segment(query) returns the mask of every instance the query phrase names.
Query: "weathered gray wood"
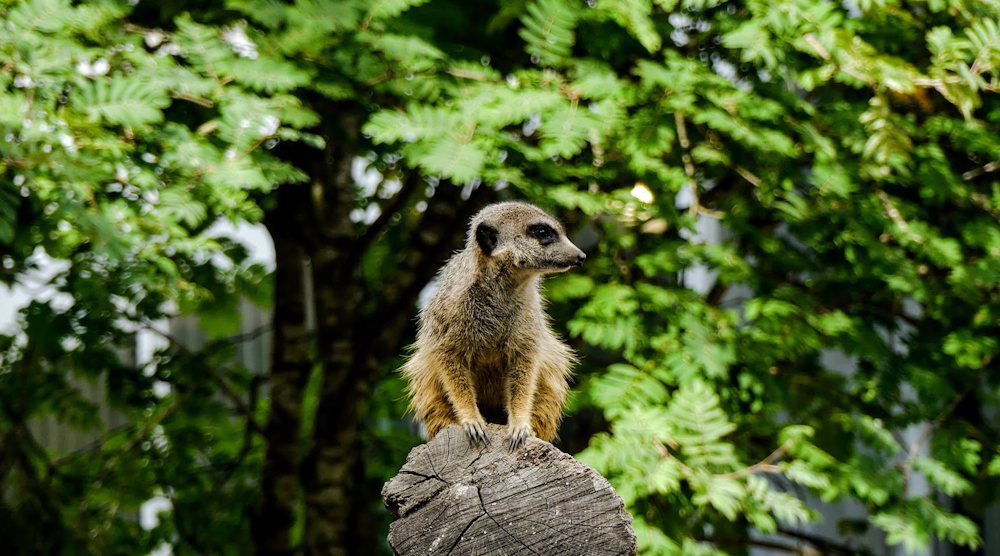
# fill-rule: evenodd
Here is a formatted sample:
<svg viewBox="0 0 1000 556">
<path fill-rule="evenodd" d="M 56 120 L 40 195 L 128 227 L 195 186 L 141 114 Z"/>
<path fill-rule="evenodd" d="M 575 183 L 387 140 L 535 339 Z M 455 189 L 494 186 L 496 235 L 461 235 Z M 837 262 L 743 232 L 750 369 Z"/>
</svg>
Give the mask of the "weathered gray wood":
<svg viewBox="0 0 1000 556">
<path fill-rule="evenodd" d="M 506 446 L 506 426 L 488 425 L 491 448 L 473 448 L 460 427 L 452 425 L 440 433 L 430 442 L 413 449 L 399 474 L 382 487 L 383 502 L 397 519 L 392 523 L 388 539 L 390 545 L 398 556 L 429 555 L 587 556 L 636 555 L 636 541 L 631 518 L 618 495 L 600 474 L 545 442 L 532 437 L 518 450 L 509 453 Z"/>
</svg>

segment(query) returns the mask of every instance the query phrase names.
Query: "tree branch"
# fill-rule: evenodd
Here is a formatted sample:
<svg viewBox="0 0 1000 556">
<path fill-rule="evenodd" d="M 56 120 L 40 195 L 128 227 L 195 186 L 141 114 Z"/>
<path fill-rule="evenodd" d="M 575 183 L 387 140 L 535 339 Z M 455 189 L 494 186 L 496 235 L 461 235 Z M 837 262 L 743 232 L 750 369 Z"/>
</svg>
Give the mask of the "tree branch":
<svg viewBox="0 0 1000 556">
<path fill-rule="evenodd" d="M 217 493 L 229 480 L 235 472 L 252 450 L 253 446 L 253 435 L 255 431 L 255 423 L 253 419 L 247 419 L 241 448 L 234 460 L 228 463 L 213 487 L 213 493 Z M 254 376 L 251 383 L 250 391 L 249 411 L 255 414 L 257 406 L 260 385 L 263 381 L 263 377 L 259 376 Z"/>
<path fill-rule="evenodd" d="M 907 237 L 907 238 L 916 243 L 924 243 L 923 239 L 911 231 L 910 227 L 899 211 L 895 206 L 886 192 L 881 189 L 876 189 L 876 193 L 882 203 L 887 215 Z"/>
<path fill-rule="evenodd" d="M 696 540 L 710 543 L 718 545 L 727 545 L 748 546 L 771 549 L 806 556 L 824 556 L 827 554 L 822 551 L 809 546 L 799 546 L 763 539 L 755 539 L 748 537 L 727 537 L 705 536 L 695 536 Z"/>
<path fill-rule="evenodd" d="M 941 426 L 945 420 L 957 407 L 961 402 L 975 387 L 979 382 L 992 358 L 988 356 L 984 361 L 981 367 L 976 374 L 968 383 L 963 390 L 956 395 L 949 404 L 941 412 L 924 430 L 921 435 L 910 447 L 906 460 L 902 463 L 901 468 L 903 479 L 903 486 L 902 490 L 905 495 L 907 489 L 909 477 L 914 462 L 918 455 L 920 448 L 930 437 L 933 431 Z"/>
<path fill-rule="evenodd" d="M 177 397 L 173 403 L 165 409 L 145 422 L 141 428 L 120 447 L 109 456 L 91 487 L 78 505 L 78 520 L 81 519 L 92 498 L 110 474 L 118 460 L 125 454 L 130 451 L 152 432 L 152 430 L 168 417 L 178 410 L 194 393 L 196 389 L 192 388 L 182 395 Z"/>
<path fill-rule="evenodd" d="M 414 169 L 405 178 L 400 189 L 390 200 L 379 216 L 365 231 L 361 238 L 357 241 L 352 259 L 355 264 L 362 257 L 364 253 L 377 239 L 380 234 L 388 225 L 394 215 L 401 210 L 410 196 L 420 185 L 421 177 L 420 172 Z"/>
<path fill-rule="evenodd" d="M 859 556 L 857 555 L 869 556 L 873 553 L 868 549 L 861 549 L 848 545 L 840 544 L 820 536 L 797 531 L 779 526 L 778 532 L 783 535 L 805 541 L 825 551 L 846 556 Z"/>
<path fill-rule="evenodd" d="M 159 330 L 148 321 L 142 320 L 141 327 L 146 330 L 151 331 L 165 339 L 174 347 L 199 364 L 206 372 L 208 376 L 232 403 L 239 413 L 247 419 L 249 425 L 256 432 L 263 435 L 264 431 L 256 423 L 253 412 L 243 402 L 238 395 L 212 365 L 205 361 L 201 355 L 188 348 L 179 340 L 166 332 Z M 249 334 L 257 334 L 256 331 Z M 261 326 L 258 330 L 265 328 Z"/>
<path fill-rule="evenodd" d="M 968 181 L 986 173 L 992 172 L 1000 168 L 1000 161 L 994 161 L 988 163 L 983 166 L 966 172 L 962 174 L 962 178 L 964 181 Z"/>
<path fill-rule="evenodd" d="M 714 307 L 718 306 L 722 299 L 729 290 L 730 284 L 721 282 L 717 278 L 712 287 L 705 297 L 705 301 L 707 305 Z"/>
<path fill-rule="evenodd" d="M 695 169 L 692 158 L 689 151 L 690 147 L 684 116 L 680 110 L 674 112 L 675 122 L 677 129 L 679 142 L 682 149 L 681 155 L 685 173 L 688 177 L 692 195 L 692 203 L 689 210 L 691 216 L 695 217 L 699 214 L 719 219 L 723 218 L 724 214 L 720 212 L 705 208 L 699 202 L 699 191 L 698 184 L 695 178 Z"/>
</svg>

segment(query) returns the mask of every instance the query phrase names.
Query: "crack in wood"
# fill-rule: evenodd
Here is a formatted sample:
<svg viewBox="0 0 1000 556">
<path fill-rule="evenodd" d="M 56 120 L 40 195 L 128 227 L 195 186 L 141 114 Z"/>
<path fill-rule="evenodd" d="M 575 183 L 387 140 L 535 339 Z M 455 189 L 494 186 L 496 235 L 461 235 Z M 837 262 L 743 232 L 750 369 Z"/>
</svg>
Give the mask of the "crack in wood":
<svg viewBox="0 0 1000 556">
<path fill-rule="evenodd" d="M 467 525 L 457 537 L 455 542 L 450 549 L 447 556 L 450 556 L 458 545 L 463 539 L 465 533 L 471 528 L 473 524 L 485 515 L 489 515 L 484 511 L 484 513 L 479 515 L 470 521 Z"/>
<path fill-rule="evenodd" d="M 537 552 L 527 545 L 519 538 L 513 535 L 499 522 L 489 512 L 482 497 L 482 490 L 477 488 L 477 493 L 479 496 L 480 504 L 486 516 L 490 518 L 501 530 L 517 543 L 522 546 L 533 554 L 540 556 L 538 552 Z"/>
<path fill-rule="evenodd" d="M 526 518 L 520 518 L 527 522 L 536 524 L 542 526 L 555 532 L 561 536 L 571 541 L 573 537 L 571 537 L 562 531 L 558 529 L 553 526 L 546 523 L 533 520 L 525 517 Z"/>
<path fill-rule="evenodd" d="M 416 476 L 421 477 L 425 479 L 434 479 L 441 480 L 440 477 L 433 475 L 429 475 L 420 473 L 410 470 L 401 470 L 399 474 L 404 474 Z M 414 484 L 419 484 L 418 482 Z"/>
</svg>

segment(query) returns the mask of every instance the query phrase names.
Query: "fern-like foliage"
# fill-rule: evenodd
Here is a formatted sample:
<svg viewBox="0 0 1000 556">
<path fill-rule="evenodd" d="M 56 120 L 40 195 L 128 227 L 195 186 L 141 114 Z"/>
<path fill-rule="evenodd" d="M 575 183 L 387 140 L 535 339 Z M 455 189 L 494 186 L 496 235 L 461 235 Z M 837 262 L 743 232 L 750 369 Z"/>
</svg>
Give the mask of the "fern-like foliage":
<svg viewBox="0 0 1000 556">
<path fill-rule="evenodd" d="M 648 52 L 656 52 L 661 48 L 662 40 L 651 18 L 652 12 L 652 0 L 606 0 L 599 3 L 598 7 L 633 35 Z"/>
<path fill-rule="evenodd" d="M 170 100 L 163 90 L 140 80 L 113 77 L 109 79 L 99 79 L 81 84 L 76 99 L 75 108 L 85 113 L 94 121 L 103 120 L 111 123 L 134 127 L 163 121 L 162 109 L 170 104 Z"/>
<path fill-rule="evenodd" d="M 470 183 L 480 176 L 489 150 L 489 144 L 480 139 L 469 140 L 451 135 L 446 135 L 428 145 L 426 151 L 415 145 L 407 147 L 407 153 L 419 160 L 422 167 L 433 174 L 439 174 L 462 184 Z"/>
<path fill-rule="evenodd" d="M 220 39 L 220 33 L 217 29 L 196 23 L 187 16 L 183 16 L 175 20 L 179 31 L 172 37 L 183 49 L 187 57 L 196 68 L 205 74 L 217 78 L 229 63 L 235 59 L 235 55 L 231 48 Z"/>
<path fill-rule="evenodd" d="M 407 112 L 393 111 L 381 111 L 374 115 L 363 128 L 363 132 L 371 136 L 376 143 L 383 143 L 399 141 L 413 142 L 424 138 L 437 138 L 445 134 L 454 132 L 459 121 L 458 115 L 454 111 L 424 106 L 414 105 Z"/>
<path fill-rule="evenodd" d="M 733 444 L 723 439 L 736 429 L 719 406 L 718 395 L 703 380 L 695 380 L 677 390 L 670 402 L 669 409 L 675 429 L 673 440 L 679 445 L 689 465 L 693 467 L 705 467 L 728 470 L 738 463 L 734 453 Z"/>
<path fill-rule="evenodd" d="M 56 32 L 61 30 L 70 23 L 73 13 L 69 0 L 32 0 L 27 2 L 21 2 L 11 7 L 6 20 L 12 27 L 14 32 L 20 34 L 26 34 L 36 30 L 47 32 Z"/>
<path fill-rule="evenodd" d="M 263 100 L 253 99 L 240 99 L 224 104 L 221 108 L 221 117 L 217 120 L 219 136 L 231 145 L 230 149 L 235 149 L 233 156 L 238 152 L 243 152 L 263 138 L 271 136 L 277 132 L 280 121 L 278 117 L 280 111 L 271 103 Z"/>
<path fill-rule="evenodd" d="M 518 34 L 526 43 L 525 51 L 531 55 L 546 63 L 556 63 L 562 58 L 569 56 L 575 40 L 575 27 L 577 23 L 577 9 L 564 0 L 536 0 L 528 5 L 526 14 L 520 19 L 523 25 Z"/>
<path fill-rule="evenodd" d="M 226 73 L 237 81 L 257 91 L 272 94 L 278 92 L 285 92 L 308 83 L 310 79 L 309 74 L 284 60 L 268 57 L 260 57 L 254 60 L 242 58 L 234 61 L 226 66 Z"/>
<path fill-rule="evenodd" d="M 608 367 L 608 372 L 594 381 L 591 386 L 591 394 L 596 402 L 609 413 L 609 417 L 626 408 L 637 406 L 648 406 L 661 404 L 667 399 L 667 389 L 662 382 L 648 373 L 629 365 L 617 364 Z"/>
<path fill-rule="evenodd" d="M 367 12 L 366 20 L 384 19 L 396 17 L 405 11 L 423 4 L 429 0 L 372 0 Z"/>
</svg>

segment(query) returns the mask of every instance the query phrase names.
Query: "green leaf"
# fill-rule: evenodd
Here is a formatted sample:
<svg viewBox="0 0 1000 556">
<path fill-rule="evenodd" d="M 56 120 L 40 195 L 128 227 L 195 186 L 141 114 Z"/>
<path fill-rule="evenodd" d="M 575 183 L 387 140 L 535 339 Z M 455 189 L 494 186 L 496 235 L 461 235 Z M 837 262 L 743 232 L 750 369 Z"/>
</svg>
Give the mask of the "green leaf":
<svg viewBox="0 0 1000 556">
<path fill-rule="evenodd" d="M 179 188 L 170 188 L 159 192 L 159 208 L 166 216 L 184 222 L 189 228 L 194 228 L 203 222 L 207 215 L 207 208 L 203 203 L 191 198 L 189 192 Z"/>
<path fill-rule="evenodd" d="M 608 367 L 607 372 L 593 381 L 591 385 L 591 395 L 596 403 L 603 408 L 610 409 L 625 407 L 632 405 L 648 405 L 661 404 L 667 400 L 667 391 L 665 385 L 649 374 L 629 365 L 621 364 L 616 364 Z"/>
<path fill-rule="evenodd" d="M 73 13 L 68 0 L 32 0 L 18 3 L 12 7 L 7 15 L 7 20 L 13 28 L 12 30 L 21 33 L 28 33 L 38 30 L 52 33 L 60 31 L 72 21 Z"/>
<path fill-rule="evenodd" d="M 930 482 L 936 486 L 948 496 L 959 496 L 967 493 L 971 491 L 973 487 L 971 483 L 964 477 L 954 470 L 948 468 L 941 461 L 923 457 L 918 457 L 913 462 L 913 469 L 922 472 Z"/>
<path fill-rule="evenodd" d="M 383 19 L 395 17 L 410 9 L 421 5 L 427 2 L 427 0 L 372 0 L 367 17 L 369 19 Z"/>
<path fill-rule="evenodd" d="M 458 122 L 458 115 L 450 110 L 438 109 L 416 105 L 411 105 L 406 112 L 385 110 L 378 112 L 372 116 L 361 130 L 371 136 L 375 143 L 385 143 L 403 140 L 409 142 L 413 142 L 422 139 L 434 139 L 444 134 L 453 133 Z"/>
<path fill-rule="evenodd" d="M 648 0 L 604 0 L 597 5 L 602 11 L 606 11 L 611 17 L 637 39 L 642 46 L 650 53 L 657 52 L 660 48 L 662 40 L 656 29 L 650 16 L 652 11 L 652 2 Z"/>
<path fill-rule="evenodd" d="M 309 74 L 289 62 L 279 59 L 267 57 L 259 57 L 253 60 L 242 58 L 238 59 L 227 65 L 227 70 L 226 74 L 231 76 L 238 82 L 246 85 L 255 90 L 269 94 L 288 91 L 308 84 L 310 80 Z"/>
<path fill-rule="evenodd" d="M 722 439 L 737 429 L 720 407 L 718 396 L 704 381 L 697 379 L 681 386 L 669 403 L 668 410 L 673 419 L 676 429 L 673 439 L 680 447 L 688 465 L 693 468 L 710 466 L 714 469 L 728 469 L 738 465 L 732 444 Z"/>
<path fill-rule="evenodd" d="M 454 181 L 461 184 L 469 183 L 481 176 L 487 155 L 487 144 L 481 140 L 475 139 L 468 141 L 463 141 L 450 135 L 446 135 L 433 143 L 427 151 L 416 157 L 416 161 L 430 173 L 437 173 Z"/>
<path fill-rule="evenodd" d="M 537 0 L 528 4 L 527 11 L 521 18 L 523 26 L 517 33 L 527 43 L 524 51 L 533 56 L 537 56 L 542 62 L 550 64 L 570 55 L 575 39 L 574 29 L 577 22 L 577 8 L 571 7 L 563 0 Z"/>
<path fill-rule="evenodd" d="M 109 79 L 100 78 L 83 84 L 78 88 L 74 107 L 84 112 L 94 121 L 102 119 L 111 123 L 134 127 L 141 127 L 147 124 L 161 122 L 164 117 L 162 110 L 170 104 L 170 100 L 165 91 L 141 80 L 122 77 L 113 77 Z"/>
<path fill-rule="evenodd" d="M 730 521 L 735 521 L 741 508 L 741 503 L 746 491 L 740 482 L 730 479 L 708 479 L 701 481 L 693 481 L 693 487 L 695 491 L 692 502 L 699 505 L 710 505 L 720 512 Z"/>
<path fill-rule="evenodd" d="M 204 174 L 205 181 L 210 184 L 222 187 L 233 187 L 243 189 L 258 189 L 266 191 L 270 189 L 272 184 L 264 175 L 261 169 L 252 164 L 248 158 L 234 158 L 211 166 Z"/>
<path fill-rule="evenodd" d="M 28 110 L 27 100 L 24 94 L 16 91 L 12 92 L 6 92 L 0 96 L 0 124 L 13 127 L 21 127 Z"/>
</svg>

